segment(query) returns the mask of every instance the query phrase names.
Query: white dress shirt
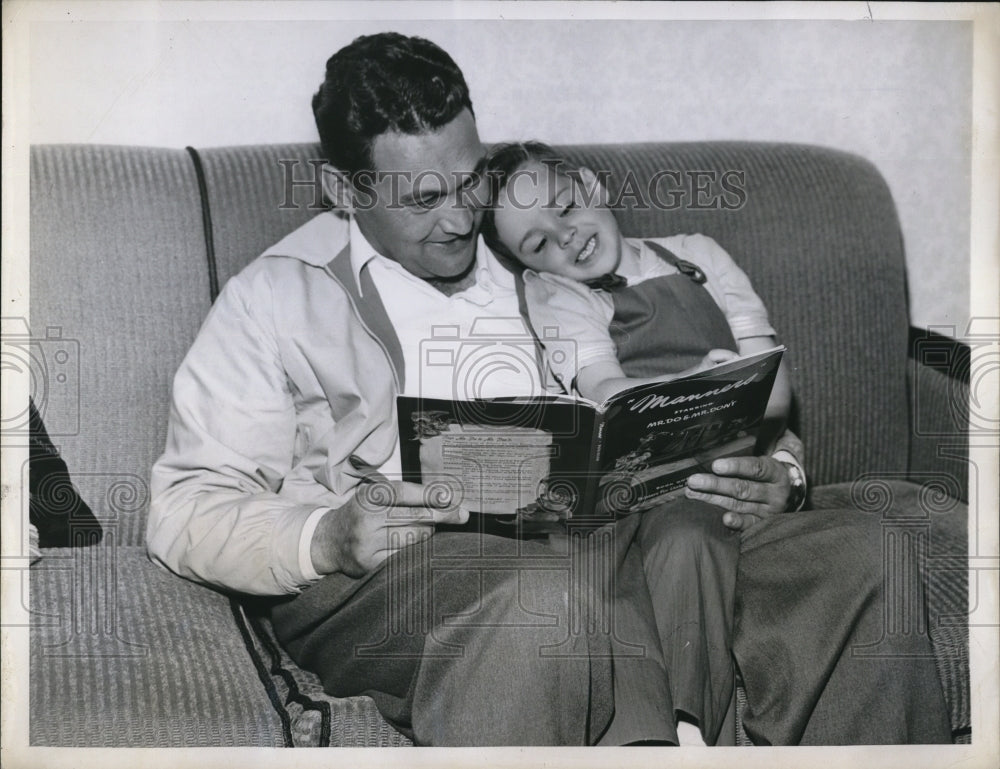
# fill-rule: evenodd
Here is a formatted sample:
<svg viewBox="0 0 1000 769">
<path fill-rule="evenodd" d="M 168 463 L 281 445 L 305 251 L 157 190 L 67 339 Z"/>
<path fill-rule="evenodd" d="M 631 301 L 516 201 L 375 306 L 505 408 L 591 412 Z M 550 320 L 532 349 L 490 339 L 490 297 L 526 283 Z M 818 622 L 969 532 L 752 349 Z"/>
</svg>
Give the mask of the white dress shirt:
<svg viewBox="0 0 1000 769">
<path fill-rule="evenodd" d="M 366 264 L 399 340 L 405 362 L 404 395 L 454 400 L 546 394 L 536 361 L 534 340 L 520 315 L 514 278 L 497 260 L 479 237 L 476 250 L 475 284 L 449 296 L 373 249 L 352 217 L 350 224 L 351 267 L 356 280 Z M 321 518 L 329 509 L 319 509 L 307 519 L 300 542 L 300 565 L 307 579 L 320 579 L 309 557 L 312 537 Z M 402 478 L 399 441 L 391 457 L 379 469 L 390 481 Z"/>
</svg>

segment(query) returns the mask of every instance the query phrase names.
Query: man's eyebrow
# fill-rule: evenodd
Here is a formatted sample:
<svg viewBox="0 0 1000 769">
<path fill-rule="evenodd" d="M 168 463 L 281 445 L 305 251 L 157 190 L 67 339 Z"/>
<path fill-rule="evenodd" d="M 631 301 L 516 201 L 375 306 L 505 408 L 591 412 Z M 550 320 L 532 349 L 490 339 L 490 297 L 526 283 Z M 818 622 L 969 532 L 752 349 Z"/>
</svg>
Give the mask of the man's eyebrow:
<svg viewBox="0 0 1000 769">
<path fill-rule="evenodd" d="M 455 172 L 454 175 L 457 179 L 462 180 L 481 176 L 487 165 L 488 161 L 488 156 L 485 152 L 479 159 L 471 172 Z M 448 191 L 439 190 L 420 195 L 419 199 L 423 204 L 438 200 L 445 195 Z M 416 202 L 417 199 L 412 192 L 405 194 L 400 197 L 400 202 L 404 205 L 410 205 Z"/>
<path fill-rule="evenodd" d="M 419 198 L 421 204 L 428 204 L 441 198 L 443 193 L 439 190 L 431 192 L 431 191 L 420 193 Z M 407 206 L 415 203 L 419 199 L 414 195 L 414 191 L 400 195 L 400 203 Z"/>
</svg>

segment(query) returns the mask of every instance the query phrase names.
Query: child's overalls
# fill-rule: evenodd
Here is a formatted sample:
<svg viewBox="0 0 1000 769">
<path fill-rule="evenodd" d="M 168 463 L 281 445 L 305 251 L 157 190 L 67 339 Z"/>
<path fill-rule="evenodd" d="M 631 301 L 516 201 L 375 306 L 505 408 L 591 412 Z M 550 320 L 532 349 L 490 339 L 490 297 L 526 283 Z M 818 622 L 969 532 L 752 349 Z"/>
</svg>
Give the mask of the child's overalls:
<svg viewBox="0 0 1000 769">
<path fill-rule="evenodd" d="M 619 521 L 619 536 L 633 531 L 642 551 L 644 570 L 662 650 L 674 712 L 696 717 L 707 744 L 735 744 L 734 669 L 731 652 L 733 625 L 733 603 L 740 534 L 723 526 L 720 507 L 683 498 Z M 615 312 L 609 328 L 623 371 L 632 378 L 679 372 L 698 364 L 711 348 L 738 349 L 726 317 L 704 286 L 705 274 L 696 266 L 681 259 L 656 242 L 646 240 L 646 246 L 677 269 L 677 273 L 646 280 L 632 287 L 616 276 L 606 276 L 590 285 L 610 292 Z"/>
</svg>

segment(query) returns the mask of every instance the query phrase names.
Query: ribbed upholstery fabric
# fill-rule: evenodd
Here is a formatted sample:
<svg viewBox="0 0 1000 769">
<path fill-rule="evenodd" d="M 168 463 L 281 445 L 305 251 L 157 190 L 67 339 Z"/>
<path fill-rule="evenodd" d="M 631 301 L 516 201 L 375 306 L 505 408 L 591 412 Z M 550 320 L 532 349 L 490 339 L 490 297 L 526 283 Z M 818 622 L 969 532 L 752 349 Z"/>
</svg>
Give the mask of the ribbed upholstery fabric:
<svg viewBox="0 0 1000 769">
<path fill-rule="evenodd" d="M 30 744 L 49 746 L 195 746 L 240 745 L 284 746 L 285 740 L 280 719 L 269 702 L 223 596 L 172 575 L 149 562 L 142 547 L 105 543 L 94 548 L 48 549 L 31 571 L 31 608 L 33 612 L 30 663 Z"/>
<path fill-rule="evenodd" d="M 752 746 L 753 744 L 746 732 L 743 726 L 742 716 L 747 704 L 747 699 L 745 691 L 742 685 L 738 683 L 736 690 L 737 727 L 736 742 L 737 746 Z"/>
<path fill-rule="evenodd" d="M 872 474 L 855 482 L 826 486 L 813 490 L 814 505 L 821 508 L 856 509 L 882 517 L 886 537 L 895 535 L 904 530 L 926 538 L 926 574 L 924 582 L 928 612 L 928 628 L 955 736 L 968 735 L 971 725 L 969 665 L 969 637 L 967 623 L 969 608 L 967 560 L 968 548 L 967 529 L 968 507 L 951 496 L 941 493 L 947 486 L 938 486 L 933 479 L 923 486 L 891 477 Z M 889 568 L 886 575 L 892 579 L 896 574 Z"/>
<path fill-rule="evenodd" d="M 322 192 L 319 187 L 320 169 L 308 161 L 320 158 L 319 144 L 277 144 L 271 145 L 206 149 L 197 151 L 203 164 L 212 216 L 214 245 L 220 288 L 225 281 L 281 238 L 323 210 Z M 306 185 L 292 185 L 291 180 L 311 182 Z"/>
<path fill-rule="evenodd" d="M 99 515 L 109 476 L 118 475 L 127 485 L 144 488 L 153 462 L 164 448 L 171 379 L 209 307 L 205 267 L 205 250 L 197 188 L 190 161 L 183 151 L 84 145 L 52 145 L 31 148 L 30 282 L 32 336 L 45 340 L 47 327 L 61 327 L 62 339 L 37 343 L 49 369 L 47 393 L 35 397 L 54 444 L 58 445 L 82 496 Z M 144 542 L 145 501 L 116 517 L 120 541 L 130 545 Z M 60 366 L 56 357 L 63 347 L 71 358 Z M 55 378 L 65 372 L 71 375 L 61 384 Z M 65 435 L 60 426 L 69 424 L 73 435 Z"/>
<path fill-rule="evenodd" d="M 953 481 L 959 497 L 965 501 L 969 500 L 969 451 L 966 430 L 969 420 L 969 385 L 957 379 L 949 376 L 916 360 L 910 360 L 912 442 L 910 449 L 909 469 L 911 474 L 942 475 Z"/>
</svg>

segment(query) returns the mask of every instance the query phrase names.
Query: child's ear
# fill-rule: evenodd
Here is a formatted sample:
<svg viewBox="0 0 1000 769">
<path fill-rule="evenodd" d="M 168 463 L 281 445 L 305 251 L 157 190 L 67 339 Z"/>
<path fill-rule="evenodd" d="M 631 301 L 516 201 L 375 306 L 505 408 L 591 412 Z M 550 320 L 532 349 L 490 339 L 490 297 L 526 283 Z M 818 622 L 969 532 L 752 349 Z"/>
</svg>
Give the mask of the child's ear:
<svg viewBox="0 0 1000 769">
<path fill-rule="evenodd" d="M 607 192 L 596 173 L 586 166 L 581 166 L 578 171 L 581 180 L 588 193 L 598 202 L 603 205 L 607 205 Z"/>
<path fill-rule="evenodd" d="M 345 174 L 331 164 L 327 163 L 322 166 L 322 187 L 324 194 L 334 209 L 348 213 L 354 213 L 353 187 Z"/>
</svg>

